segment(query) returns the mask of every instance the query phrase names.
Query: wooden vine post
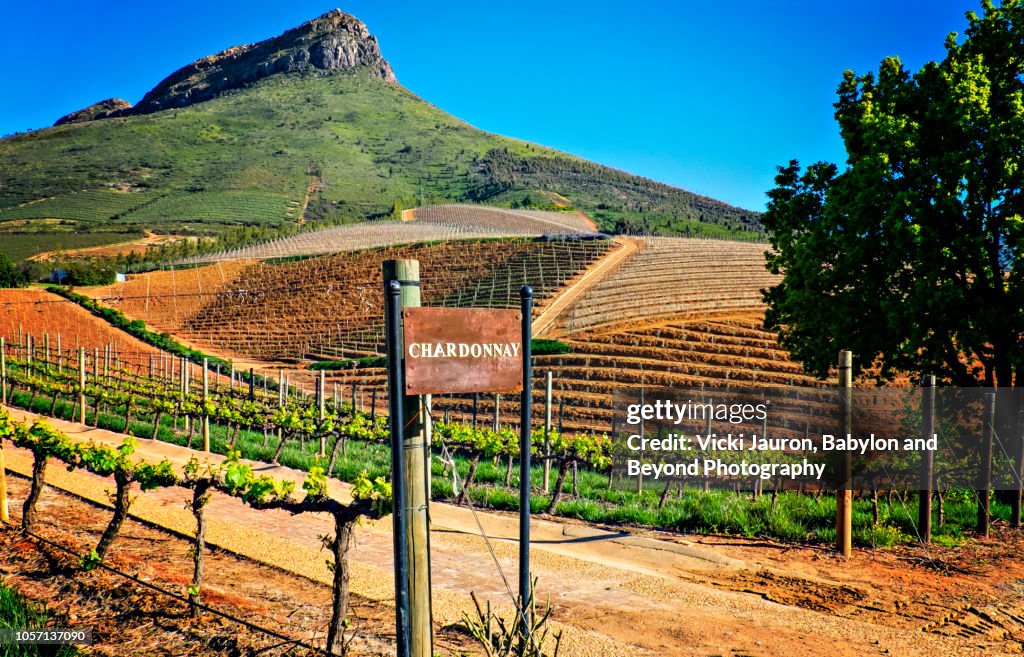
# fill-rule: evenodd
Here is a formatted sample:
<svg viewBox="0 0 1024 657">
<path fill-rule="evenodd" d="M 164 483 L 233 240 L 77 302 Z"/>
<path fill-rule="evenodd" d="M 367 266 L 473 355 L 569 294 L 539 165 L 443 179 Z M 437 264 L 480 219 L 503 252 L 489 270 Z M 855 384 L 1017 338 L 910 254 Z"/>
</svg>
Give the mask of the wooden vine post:
<svg viewBox="0 0 1024 657">
<path fill-rule="evenodd" d="M 839 466 L 836 493 L 836 548 L 845 557 L 852 556 L 852 509 L 853 505 L 851 483 L 851 453 L 842 451 L 838 456 Z M 839 354 L 838 364 L 839 386 L 839 437 L 845 439 L 852 431 L 852 352 L 843 349 Z"/>
</svg>

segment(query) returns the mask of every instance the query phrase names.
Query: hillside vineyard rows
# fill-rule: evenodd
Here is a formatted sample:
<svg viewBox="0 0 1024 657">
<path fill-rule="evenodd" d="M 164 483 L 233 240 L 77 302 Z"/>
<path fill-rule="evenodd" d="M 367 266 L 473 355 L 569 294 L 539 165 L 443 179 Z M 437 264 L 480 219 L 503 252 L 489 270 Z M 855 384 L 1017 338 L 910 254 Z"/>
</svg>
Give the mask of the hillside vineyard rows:
<svg viewBox="0 0 1024 657">
<path fill-rule="evenodd" d="M 613 245 L 608 239 L 505 239 L 480 241 L 458 241 L 380 248 L 276 263 L 234 261 L 133 276 L 128 281 L 92 291 L 95 298 L 161 330 L 179 334 L 190 342 L 231 356 L 263 359 L 302 358 L 311 353 L 335 357 L 375 355 L 383 352 L 381 260 L 411 257 L 420 260 L 424 303 L 456 307 L 517 307 L 519 290 L 525 283 L 533 286 L 540 306 Z"/>
<path fill-rule="evenodd" d="M 594 225 L 576 213 L 568 213 L 520 210 L 516 211 L 478 206 L 439 205 L 405 211 L 402 221 L 378 221 L 320 229 L 233 250 L 196 256 L 182 260 L 180 264 L 193 264 L 244 259 L 265 259 L 345 252 L 361 249 L 423 242 L 496 237 L 537 236 L 548 234 L 589 234 L 594 232 Z"/>
</svg>

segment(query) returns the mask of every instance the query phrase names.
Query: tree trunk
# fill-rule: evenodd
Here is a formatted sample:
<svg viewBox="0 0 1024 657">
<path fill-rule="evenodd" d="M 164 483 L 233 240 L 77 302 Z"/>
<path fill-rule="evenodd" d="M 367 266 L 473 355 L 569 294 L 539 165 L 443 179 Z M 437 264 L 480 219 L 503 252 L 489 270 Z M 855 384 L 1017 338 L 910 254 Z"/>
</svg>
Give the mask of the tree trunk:
<svg viewBox="0 0 1024 657">
<path fill-rule="evenodd" d="M 512 454 L 507 457 L 506 469 L 504 483 L 505 487 L 510 487 L 512 482 L 513 460 Z"/>
<path fill-rule="evenodd" d="M 879 499 L 879 492 L 877 488 L 872 490 L 872 509 L 873 519 L 874 525 L 878 523 L 880 518 Z"/>
<path fill-rule="evenodd" d="M 55 392 L 50 407 L 49 415 L 52 417 L 55 417 L 55 411 L 56 407 L 59 397 L 59 392 Z"/>
<path fill-rule="evenodd" d="M 22 528 L 26 531 L 31 531 L 35 528 L 36 514 L 36 505 L 45 484 L 45 475 L 47 463 L 47 459 L 46 455 L 33 451 L 33 457 L 32 480 L 29 493 L 23 506 L 22 523 Z"/>
<path fill-rule="evenodd" d="M 156 440 L 158 436 L 159 422 L 161 418 L 162 412 L 158 409 L 154 414 L 153 427 L 153 431 L 151 437 L 152 440 Z"/>
<path fill-rule="evenodd" d="M 272 458 L 272 464 L 279 465 L 279 459 L 283 451 L 285 444 L 287 441 L 287 435 L 282 432 L 281 437 L 278 445 Z"/>
<path fill-rule="evenodd" d="M 563 457 L 560 463 L 559 470 L 554 489 L 553 488 L 552 498 L 547 511 L 548 514 L 554 514 L 561 496 L 562 490 L 569 467 L 569 460 Z"/>
<path fill-rule="evenodd" d="M 209 498 L 208 492 L 211 483 L 207 480 L 202 480 L 196 484 L 193 494 L 191 509 L 196 521 L 196 530 L 193 548 L 193 558 L 194 570 L 189 595 L 192 618 L 198 617 L 202 612 L 197 605 L 201 602 L 201 590 L 204 566 L 205 538 L 206 521 L 205 516 L 205 507 Z"/>
<path fill-rule="evenodd" d="M 131 424 L 131 413 L 132 407 L 131 398 L 129 395 L 129 400 L 125 404 L 125 423 L 124 434 L 132 435 L 130 430 Z"/>
<path fill-rule="evenodd" d="M 461 506 L 468 494 L 468 490 L 475 477 L 480 458 L 480 454 L 478 452 L 471 461 L 468 473 L 458 497 L 456 501 L 456 506 Z"/>
<path fill-rule="evenodd" d="M 336 534 L 331 546 L 334 558 L 333 589 L 333 603 L 332 614 L 327 637 L 327 651 L 333 655 L 342 655 L 346 652 L 345 629 L 345 619 L 348 609 L 349 583 L 349 570 L 347 557 L 351 544 L 354 526 L 359 515 L 336 512 L 334 515 Z"/>
<path fill-rule="evenodd" d="M 130 496 L 131 481 L 127 475 L 119 472 L 115 474 L 116 492 L 113 517 L 106 528 L 95 550 L 99 562 L 102 563 L 111 545 L 116 538 L 127 516 L 132 500 Z"/>
<path fill-rule="evenodd" d="M 578 462 L 574 460 L 572 463 L 572 468 L 571 487 L 572 495 L 574 499 L 579 499 L 578 480 Z"/>
<path fill-rule="evenodd" d="M 339 434 L 335 439 L 332 449 L 327 469 L 328 476 L 331 476 L 334 470 L 335 465 L 337 461 L 337 457 L 340 449 L 343 444 L 343 439 Z"/>
<path fill-rule="evenodd" d="M 668 496 L 672 483 L 672 479 L 667 479 L 664 488 L 660 497 L 658 508 L 663 509 L 667 501 Z"/>
</svg>

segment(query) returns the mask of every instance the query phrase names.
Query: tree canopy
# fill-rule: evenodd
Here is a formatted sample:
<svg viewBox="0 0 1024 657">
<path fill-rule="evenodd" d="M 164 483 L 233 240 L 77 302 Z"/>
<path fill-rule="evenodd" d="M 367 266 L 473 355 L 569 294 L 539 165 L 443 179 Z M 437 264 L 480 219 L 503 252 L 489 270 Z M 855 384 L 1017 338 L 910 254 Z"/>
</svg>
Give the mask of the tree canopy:
<svg viewBox="0 0 1024 657">
<path fill-rule="evenodd" d="M 26 284 L 25 278 L 10 259 L 4 252 L 0 252 L 0 288 L 5 288 L 20 287 Z"/>
<path fill-rule="evenodd" d="M 771 233 L 772 252 L 767 256 L 768 269 L 784 275 L 781 283 L 765 292 L 768 326 L 778 329 L 782 344 L 813 373 L 825 377 L 840 348 L 854 351 L 856 369 L 874 366 L 879 379 L 888 379 L 898 372 L 931 373 L 954 385 L 1024 385 L 1024 100 L 1024 0 L 1005 0 L 1000 7 L 984 0 L 981 14 L 968 12 L 966 34 L 946 37 L 946 57 L 911 74 L 896 57 L 883 60 L 877 74 L 845 71 L 834 111 L 848 156 L 845 168 L 823 161 L 802 169 L 796 160 L 779 169 L 763 222 Z"/>
</svg>

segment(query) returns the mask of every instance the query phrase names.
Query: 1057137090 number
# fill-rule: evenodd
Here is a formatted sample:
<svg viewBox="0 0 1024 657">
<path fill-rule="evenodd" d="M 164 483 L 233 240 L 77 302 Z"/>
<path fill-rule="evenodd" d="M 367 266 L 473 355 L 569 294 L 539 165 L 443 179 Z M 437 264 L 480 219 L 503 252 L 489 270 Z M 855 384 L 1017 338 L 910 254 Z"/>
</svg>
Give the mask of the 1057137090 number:
<svg viewBox="0 0 1024 657">
<path fill-rule="evenodd" d="M 0 628 L 0 645 L 63 645 L 67 644 L 82 645 L 92 645 L 92 628 Z"/>
</svg>

